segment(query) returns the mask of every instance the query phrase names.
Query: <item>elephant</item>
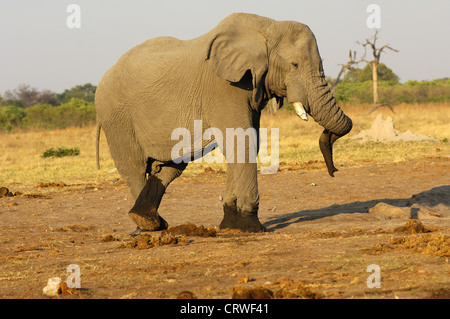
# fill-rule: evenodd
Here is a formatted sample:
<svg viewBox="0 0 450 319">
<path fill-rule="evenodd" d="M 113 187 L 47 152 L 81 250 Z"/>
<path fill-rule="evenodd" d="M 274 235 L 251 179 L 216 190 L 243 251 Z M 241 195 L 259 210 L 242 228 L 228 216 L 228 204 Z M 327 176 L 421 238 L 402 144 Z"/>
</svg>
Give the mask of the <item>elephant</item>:
<svg viewBox="0 0 450 319">
<path fill-rule="evenodd" d="M 137 226 L 137 231 L 154 231 L 166 229 L 169 225 L 159 214 L 158 210 L 163 196 L 169 184 L 183 173 L 187 162 L 175 162 L 171 153 L 176 142 L 170 138 L 175 128 L 183 127 L 193 132 L 194 120 L 202 120 L 202 130 L 213 127 L 224 131 L 228 128 L 253 128 L 259 133 L 261 112 L 271 98 L 275 98 L 281 108 L 284 100 L 293 104 L 298 115 L 306 120 L 310 115 L 324 130 L 319 139 L 319 146 L 325 160 L 328 172 L 332 177 L 337 170 L 333 163 L 332 145 L 339 138 L 349 133 L 352 128 L 352 121 L 337 104 L 326 80 L 315 36 L 307 25 L 293 21 L 279 21 L 249 13 L 235 13 L 226 17 L 214 28 L 203 35 L 189 40 L 182 40 L 171 37 L 159 37 L 148 40 L 136 46 L 120 57 L 116 64 L 106 71 L 98 85 L 95 96 L 97 122 L 96 137 L 97 166 L 99 170 L 99 137 L 103 129 L 112 158 L 118 171 L 129 187 L 135 202 L 128 214 Z M 257 164 L 249 161 L 239 162 L 227 161 L 226 191 L 222 198 L 224 216 L 219 228 L 238 229 L 249 232 L 262 232 L 266 230 L 258 218 L 259 199 L 257 180 Z M 202 151 L 210 141 L 202 141 Z M 193 160 L 196 155 L 192 150 L 189 155 Z M 226 146 L 222 150 L 225 156 Z"/>
</svg>

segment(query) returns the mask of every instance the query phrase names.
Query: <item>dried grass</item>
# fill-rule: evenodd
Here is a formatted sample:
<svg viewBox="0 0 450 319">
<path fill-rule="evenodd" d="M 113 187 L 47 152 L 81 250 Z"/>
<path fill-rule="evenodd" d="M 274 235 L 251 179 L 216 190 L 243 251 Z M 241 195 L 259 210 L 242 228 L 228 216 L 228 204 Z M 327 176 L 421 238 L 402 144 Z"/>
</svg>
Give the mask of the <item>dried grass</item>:
<svg viewBox="0 0 450 319">
<path fill-rule="evenodd" d="M 95 157 L 95 127 L 86 127 L 36 131 L 32 130 L 0 134 L 0 186 L 4 186 L 14 191 L 22 191 L 36 184 L 53 182 L 69 184 L 98 183 L 110 181 L 121 177 L 117 171 L 112 171 L 115 166 L 111 157 L 103 132 L 100 141 L 100 159 L 101 169 L 97 172 Z M 363 143 L 344 137 L 335 143 L 334 157 L 337 164 L 352 165 L 366 161 L 395 162 L 426 156 L 446 157 L 450 155 L 450 125 L 450 103 L 445 103 L 413 105 L 405 104 L 395 105 L 395 115 L 389 110 L 380 109 L 366 116 L 369 105 L 352 106 L 343 104 L 344 111 L 352 118 L 354 125 L 349 137 L 357 134 L 362 130 L 370 127 L 377 114 L 381 113 L 385 116 L 391 116 L 397 129 L 402 132 L 409 130 L 414 133 L 438 137 L 438 141 L 433 142 Z M 294 113 L 282 109 L 276 117 L 263 112 L 261 119 L 261 128 L 279 128 L 279 144 L 281 168 L 296 165 L 302 167 L 301 163 L 313 163 L 320 168 L 323 161 L 318 145 L 318 139 L 323 129 L 311 119 L 307 122 L 300 120 Z M 42 153 L 47 149 L 62 146 L 80 148 L 80 155 L 74 157 L 52 158 L 41 158 Z M 201 174 L 208 168 L 216 172 L 226 171 L 225 163 L 190 163 L 184 174 Z M 270 155 L 270 130 L 268 130 L 268 151 Z"/>
</svg>

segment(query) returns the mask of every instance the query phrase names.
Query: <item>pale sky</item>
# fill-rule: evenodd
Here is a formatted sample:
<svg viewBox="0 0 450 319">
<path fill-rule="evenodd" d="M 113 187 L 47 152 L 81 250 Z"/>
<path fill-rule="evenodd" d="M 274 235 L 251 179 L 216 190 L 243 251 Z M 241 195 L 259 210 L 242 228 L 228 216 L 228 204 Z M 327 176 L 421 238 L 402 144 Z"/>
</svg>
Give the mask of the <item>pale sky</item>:
<svg viewBox="0 0 450 319">
<path fill-rule="evenodd" d="M 340 68 L 339 64 L 347 62 L 349 49 L 356 50 L 359 57 L 364 50 L 354 42 L 373 36 L 374 29 L 368 28 L 366 21 L 370 14 L 366 10 L 369 4 L 377 4 L 381 9 L 381 26 L 379 37 L 379 44 L 389 44 L 400 53 L 388 52 L 381 56 L 381 62 L 387 64 L 400 78 L 402 82 L 409 80 L 428 80 L 450 76 L 450 0 L 417 1 L 379 0 L 325 0 L 317 1 L 295 0 L 231 0 L 223 1 L 201 0 L 169 0 L 161 1 L 147 0 L 0 0 L 0 94 L 12 89 L 23 83 L 39 89 L 49 89 L 58 93 L 77 85 L 89 82 L 96 86 L 106 70 L 114 64 L 121 55 L 136 45 L 148 39 L 159 36 L 171 36 L 183 39 L 189 39 L 202 35 L 217 25 L 220 20 L 234 12 L 254 13 L 278 20 L 294 20 L 307 24 L 316 36 L 326 75 L 336 77 Z M 81 9 L 81 29 L 69 29 L 65 23 L 69 15 L 66 11 L 68 4 L 77 3 Z"/>
</svg>

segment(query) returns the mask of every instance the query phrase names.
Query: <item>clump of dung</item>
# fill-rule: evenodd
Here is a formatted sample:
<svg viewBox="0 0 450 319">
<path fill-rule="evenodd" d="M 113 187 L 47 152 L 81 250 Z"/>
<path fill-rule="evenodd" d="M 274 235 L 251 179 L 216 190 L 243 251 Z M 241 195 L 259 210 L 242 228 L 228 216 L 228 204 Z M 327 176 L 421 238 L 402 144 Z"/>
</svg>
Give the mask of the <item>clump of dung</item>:
<svg viewBox="0 0 450 319">
<path fill-rule="evenodd" d="M 15 196 L 15 194 L 9 191 L 9 189 L 5 187 L 0 187 L 0 198 L 5 197 L 10 197 Z"/>
<path fill-rule="evenodd" d="M 232 288 L 232 299 L 317 299 L 324 298 L 322 294 L 316 291 L 314 291 L 301 282 L 290 278 L 279 278 L 272 283 L 270 287 L 256 286 L 240 286 Z"/>
<path fill-rule="evenodd" d="M 450 237 L 444 234 L 440 233 L 436 233 L 434 234 L 424 234 L 418 235 L 393 238 L 390 243 L 390 247 L 397 248 L 410 249 L 417 252 L 427 255 L 445 257 L 450 257 Z"/>
<path fill-rule="evenodd" d="M 401 232 L 409 234 L 416 234 L 430 232 L 430 230 L 426 229 L 422 222 L 419 221 L 414 219 L 409 219 L 404 226 L 398 227 L 393 230 L 396 232 Z"/>
<path fill-rule="evenodd" d="M 197 298 L 194 293 L 193 293 L 189 291 L 183 291 L 178 294 L 177 299 L 197 299 Z"/>
<path fill-rule="evenodd" d="M 274 298 L 274 294 L 271 290 L 264 287 L 258 286 L 254 287 L 233 287 L 232 290 L 232 299 L 272 299 Z"/>
<path fill-rule="evenodd" d="M 36 188 L 41 188 L 56 187 L 60 187 L 62 188 L 68 186 L 68 185 L 62 182 L 58 183 L 52 182 L 42 182 L 37 185 L 36 184 Z"/>
<path fill-rule="evenodd" d="M 162 246 L 167 245 L 175 245 L 183 243 L 189 243 L 188 239 L 184 236 L 176 236 L 168 234 L 163 235 L 159 236 L 154 236 L 147 234 L 141 234 L 132 240 L 125 243 L 125 247 L 130 248 L 145 249 Z"/>
<path fill-rule="evenodd" d="M 202 225 L 198 227 L 196 225 L 192 224 L 188 223 L 190 224 L 186 224 L 168 228 L 167 230 L 162 231 L 161 235 L 178 235 L 189 236 L 208 237 L 212 237 L 216 236 L 216 231 L 213 227 L 207 228 Z"/>
</svg>

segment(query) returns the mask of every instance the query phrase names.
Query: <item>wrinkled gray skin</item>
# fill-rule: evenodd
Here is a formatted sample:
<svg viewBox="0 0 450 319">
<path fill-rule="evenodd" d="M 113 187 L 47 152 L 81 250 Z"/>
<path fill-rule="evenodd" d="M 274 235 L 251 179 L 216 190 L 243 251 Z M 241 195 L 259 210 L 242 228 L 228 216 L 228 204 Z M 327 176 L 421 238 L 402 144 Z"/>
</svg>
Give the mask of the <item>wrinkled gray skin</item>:
<svg viewBox="0 0 450 319">
<path fill-rule="evenodd" d="M 276 97 L 280 103 L 285 96 L 288 102 L 301 102 L 308 114 L 325 129 L 318 141 L 331 177 L 336 170 L 332 158 L 332 145 L 336 139 L 348 133 L 352 127 L 352 122 L 337 105 L 327 85 L 314 35 L 306 25 L 290 21 L 277 21 L 256 15 L 244 14 L 232 14 L 219 23 L 213 30 L 195 39 L 184 41 L 168 37 L 162 37 L 149 40 L 135 47 L 121 57 L 117 63 L 102 77 L 97 89 L 95 99 L 97 114 L 97 162 L 100 129 L 104 130 L 112 157 L 119 172 L 129 186 L 136 202 L 128 214 L 141 230 L 160 230 L 168 227 L 167 222 L 158 215 L 158 208 L 168 184 L 181 174 L 186 165 L 172 163 L 171 150 L 180 140 L 171 140 L 171 133 L 175 128 L 182 127 L 188 128 L 193 136 L 193 120 L 203 120 L 203 130 L 209 127 L 216 127 L 226 133 L 226 128 L 259 128 L 260 113 L 270 98 Z M 226 193 L 223 197 L 224 218 L 219 227 L 255 232 L 264 230 L 257 216 L 259 201 L 257 182 L 257 167 L 255 163 L 228 163 Z M 222 153 L 226 151 L 225 139 Z M 203 148 L 211 142 L 204 141 Z"/>
</svg>

